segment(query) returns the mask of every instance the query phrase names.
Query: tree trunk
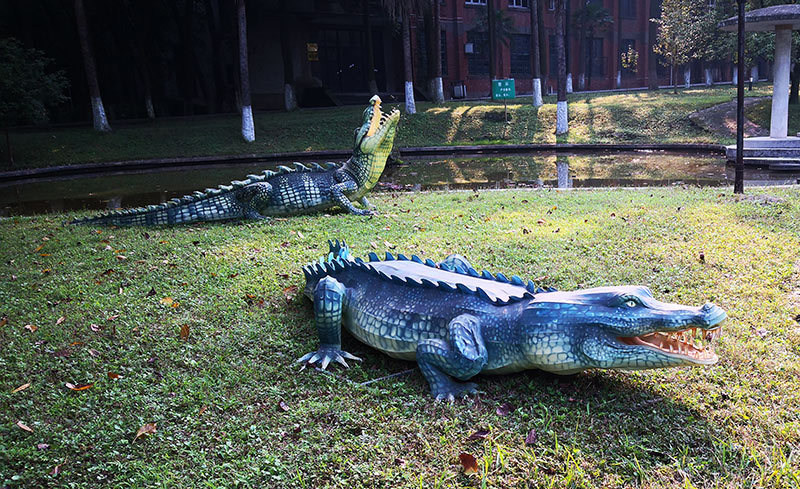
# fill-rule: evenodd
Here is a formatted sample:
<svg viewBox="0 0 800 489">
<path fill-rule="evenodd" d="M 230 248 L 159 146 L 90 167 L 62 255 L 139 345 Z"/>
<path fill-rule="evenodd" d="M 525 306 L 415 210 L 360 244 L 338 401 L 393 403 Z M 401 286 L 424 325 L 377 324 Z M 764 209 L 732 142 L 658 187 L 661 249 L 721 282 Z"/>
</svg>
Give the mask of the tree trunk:
<svg viewBox="0 0 800 489">
<path fill-rule="evenodd" d="M 496 31 L 495 33 L 496 23 L 494 5 L 494 0 L 487 0 L 488 40 L 489 67 L 490 89 L 490 97 L 492 92 L 491 85 L 491 81 L 496 79 L 495 63 L 496 65 L 495 57 Z"/>
<path fill-rule="evenodd" d="M 239 56 L 240 88 L 242 111 L 242 135 L 244 140 L 248 142 L 255 142 L 255 134 L 250 95 L 249 78 L 247 43 L 246 18 L 245 0 L 236 0 L 239 44 L 238 54 Z"/>
<path fill-rule="evenodd" d="M 9 166 L 14 166 L 14 160 L 13 156 L 11 143 L 10 139 L 9 128 L 10 127 L 6 126 L 4 128 L 8 153 L 8 158 Z"/>
<path fill-rule="evenodd" d="M 414 96 L 412 58 L 411 45 L 410 22 L 409 14 L 404 7 L 402 17 L 402 35 L 404 63 L 405 91 L 405 108 L 407 114 L 415 114 L 416 110 Z"/>
<path fill-rule="evenodd" d="M 294 83 L 293 62 L 292 63 L 290 36 L 289 30 L 290 26 L 288 20 L 284 18 L 281 24 L 280 30 L 281 42 L 281 50 L 283 62 L 284 82 L 284 95 L 285 111 L 292 111 L 297 109 L 297 101 L 293 83 Z"/>
<path fill-rule="evenodd" d="M 442 81 L 441 38 L 440 9 L 440 0 L 433 0 L 431 7 L 431 35 L 428 43 L 429 53 L 429 71 L 430 83 L 429 91 L 432 101 L 437 104 L 444 103 L 444 98 Z"/>
<path fill-rule="evenodd" d="M 373 94 L 377 94 L 378 91 L 375 74 L 374 55 L 374 51 L 371 21 L 369 11 L 369 0 L 363 0 L 363 22 L 366 35 L 367 79 L 368 91 Z"/>
<path fill-rule="evenodd" d="M 587 33 L 588 58 L 585 63 L 587 72 L 586 77 L 587 77 L 586 90 L 591 90 L 591 80 L 593 72 L 593 37 L 594 33 L 593 30 L 589 30 Z"/>
<path fill-rule="evenodd" d="M 531 26 L 530 43 L 530 51 L 531 71 L 533 79 L 532 82 L 532 102 L 534 107 L 539 107 L 543 105 L 541 86 L 541 66 L 539 40 L 539 4 L 538 0 L 530 0 L 530 22 Z"/>
<path fill-rule="evenodd" d="M 585 78 L 586 80 L 587 52 L 587 38 L 585 16 L 586 1 L 581 8 L 580 15 L 581 23 L 580 21 L 579 38 L 579 70 L 580 68 L 578 83 L 578 88 L 582 91 L 586 89 Z"/>
<path fill-rule="evenodd" d="M 195 78 L 194 73 L 193 50 L 193 32 L 194 0 L 184 0 L 184 15 L 179 20 L 181 27 L 181 50 L 182 74 L 183 80 L 182 87 L 184 106 L 184 115 L 192 115 L 194 112 L 194 86 Z"/>
<path fill-rule="evenodd" d="M 132 7 L 128 1 L 122 3 L 125 14 L 132 29 L 133 37 L 130 41 L 130 45 L 136 61 L 137 70 L 141 78 L 144 95 L 146 114 L 149 119 L 155 119 L 155 113 L 152 100 L 152 92 L 151 83 L 147 59 L 145 55 L 144 42 L 141 30 L 134 17 Z"/>
<path fill-rule="evenodd" d="M 566 96 L 566 77 L 567 71 L 565 49 L 564 34 L 566 19 L 566 15 L 565 0 L 556 0 L 557 4 L 556 21 L 556 31 L 558 62 L 558 84 L 556 134 L 559 135 L 568 133 L 568 108 Z"/>
<path fill-rule="evenodd" d="M 85 13 L 82 0 L 75 0 L 75 11 L 78 31 L 84 65 L 92 106 L 94 130 L 104 132 L 112 131 L 108 122 L 100 93 L 99 84 L 97 79 L 96 68 L 90 44 Z"/>
<path fill-rule="evenodd" d="M 800 62 L 796 60 L 792 72 L 790 87 L 790 93 L 789 104 L 796 104 L 800 103 L 800 98 L 798 95 L 800 91 Z"/>
<path fill-rule="evenodd" d="M 650 21 L 647 32 L 647 59 L 648 81 L 648 90 L 658 90 L 659 86 L 658 77 L 657 56 L 653 49 L 656 41 L 657 33 L 657 26 L 655 22 Z M 660 0 L 650 0 L 649 17 L 651 19 L 660 18 Z"/>
</svg>

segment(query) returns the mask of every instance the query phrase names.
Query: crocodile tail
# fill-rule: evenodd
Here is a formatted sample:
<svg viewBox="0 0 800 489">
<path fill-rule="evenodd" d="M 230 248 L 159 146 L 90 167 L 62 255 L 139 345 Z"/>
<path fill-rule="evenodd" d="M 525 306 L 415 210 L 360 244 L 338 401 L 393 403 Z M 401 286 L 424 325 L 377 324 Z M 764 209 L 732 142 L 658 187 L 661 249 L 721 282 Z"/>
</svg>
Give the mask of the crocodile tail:
<svg viewBox="0 0 800 489">
<path fill-rule="evenodd" d="M 230 193 L 219 193 L 215 195 L 189 196 L 173 199 L 167 203 L 140 208 L 120 210 L 97 216 L 73 220 L 70 224 L 129 226 L 142 226 L 180 224 L 231 219 L 243 217 L 242 207 L 233 199 Z"/>
</svg>

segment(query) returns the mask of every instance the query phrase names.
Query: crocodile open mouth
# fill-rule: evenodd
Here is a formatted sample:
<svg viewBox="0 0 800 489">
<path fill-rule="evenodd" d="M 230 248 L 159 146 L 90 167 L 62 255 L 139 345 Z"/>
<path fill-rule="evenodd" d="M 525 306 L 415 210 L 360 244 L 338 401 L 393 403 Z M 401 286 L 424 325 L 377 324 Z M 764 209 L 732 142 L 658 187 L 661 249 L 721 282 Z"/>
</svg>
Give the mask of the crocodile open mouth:
<svg viewBox="0 0 800 489">
<path fill-rule="evenodd" d="M 718 358 L 714 351 L 714 341 L 721 336 L 722 332 L 721 324 L 713 329 L 702 329 L 694 327 L 674 332 L 656 332 L 634 337 L 621 337 L 617 338 L 624 344 L 634 346 L 643 346 L 671 356 L 688 359 L 694 363 L 711 364 L 716 363 Z"/>
</svg>

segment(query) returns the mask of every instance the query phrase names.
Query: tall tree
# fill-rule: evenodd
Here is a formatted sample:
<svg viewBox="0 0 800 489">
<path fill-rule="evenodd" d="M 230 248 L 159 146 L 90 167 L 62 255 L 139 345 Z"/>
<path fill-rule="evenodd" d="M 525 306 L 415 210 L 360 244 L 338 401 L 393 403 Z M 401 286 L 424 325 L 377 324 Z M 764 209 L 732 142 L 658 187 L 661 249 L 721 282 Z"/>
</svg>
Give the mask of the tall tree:
<svg viewBox="0 0 800 489">
<path fill-rule="evenodd" d="M 647 64 L 648 90 L 658 90 L 659 86 L 658 71 L 658 61 L 654 49 L 658 33 L 658 27 L 657 20 L 661 14 L 661 0 L 649 0 L 649 19 L 647 35 L 647 48 L 648 60 Z"/>
<path fill-rule="evenodd" d="M 430 0 L 430 15 L 431 33 L 428 44 L 429 76 L 429 91 L 431 98 L 434 103 L 440 104 L 444 102 L 444 95 L 442 81 L 441 39 L 440 10 L 440 0 Z"/>
<path fill-rule="evenodd" d="M 106 132 L 111 131 L 102 100 L 97 76 L 96 67 L 89 37 L 85 12 L 82 0 L 75 0 L 74 6 L 83 62 L 86 75 L 92 105 L 93 121 L 93 126 L 96 131 Z"/>
<path fill-rule="evenodd" d="M 592 2 L 588 2 L 573 14 L 573 24 L 575 28 L 579 30 L 581 39 L 581 57 L 582 61 L 581 66 L 582 71 L 579 83 L 583 89 L 583 80 L 586 79 L 585 89 L 590 89 L 594 63 L 594 40 L 595 34 L 601 33 L 613 23 L 613 19 L 608 9 L 599 4 Z"/>
<path fill-rule="evenodd" d="M 661 17 L 655 21 L 659 27 L 657 39 L 654 48 L 655 53 L 662 55 L 670 67 L 670 75 L 674 93 L 677 93 L 677 85 L 675 79 L 675 72 L 676 66 L 686 64 L 692 59 L 700 55 L 696 50 L 703 35 L 703 3 L 695 0 L 663 0 Z"/>
<path fill-rule="evenodd" d="M 558 62 L 558 78 L 556 135 L 566 134 L 568 131 L 568 107 L 566 95 L 566 83 L 567 73 L 565 47 L 565 40 L 566 9 L 565 0 L 556 0 L 556 39 Z"/>
<path fill-rule="evenodd" d="M 402 37 L 404 66 L 405 90 L 405 107 L 406 113 L 411 114 L 416 113 L 416 109 L 414 96 L 413 73 L 413 57 L 411 47 L 410 15 L 411 11 L 419 11 L 422 6 L 421 0 L 381 0 L 382 6 L 389 16 L 395 23 L 399 23 Z"/>
<path fill-rule="evenodd" d="M 365 40 L 366 38 L 367 78 L 368 91 L 373 94 L 377 94 L 378 90 L 376 81 L 374 57 L 374 47 L 372 34 L 372 28 L 369 5 L 369 0 L 363 0 L 362 9 L 363 7 L 363 24 L 366 35 Z"/>
<path fill-rule="evenodd" d="M 538 107 L 543 105 L 541 86 L 541 66 L 540 55 L 539 32 L 539 19 L 540 13 L 538 0 L 530 0 L 530 22 L 531 26 L 530 43 L 530 50 L 531 72 L 533 77 L 532 84 L 532 100 L 533 106 Z"/>
<path fill-rule="evenodd" d="M 241 101 L 242 107 L 242 135 L 245 141 L 250 142 L 255 141 L 255 133 L 250 94 L 247 40 L 246 17 L 245 0 L 236 0 L 237 12 L 238 35 L 239 41 L 238 45 Z"/>
</svg>

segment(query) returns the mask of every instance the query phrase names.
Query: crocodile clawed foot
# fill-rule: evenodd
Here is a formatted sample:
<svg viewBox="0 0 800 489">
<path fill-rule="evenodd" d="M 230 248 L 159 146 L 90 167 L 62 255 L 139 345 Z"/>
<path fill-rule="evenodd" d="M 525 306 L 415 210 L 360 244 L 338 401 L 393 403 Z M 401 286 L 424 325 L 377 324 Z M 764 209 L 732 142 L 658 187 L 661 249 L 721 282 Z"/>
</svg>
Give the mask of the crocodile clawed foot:
<svg viewBox="0 0 800 489">
<path fill-rule="evenodd" d="M 339 363 L 346 368 L 350 368 L 345 359 L 357 361 L 362 361 L 362 359 L 342 350 L 328 347 L 321 347 L 315 352 L 308 353 L 296 361 L 297 363 L 312 364 L 319 363 L 321 368 L 325 370 L 332 361 Z"/>
<path fill-rule="evenodd" d="M 446 385 L 438 386 L 434 389 L 432 389 L 432 393 L 435 398 L 436 402 L 443 401 L 454 402 L 456 398 L 461 398 L 473 394 L 478 394 L 477 384 L 470 382 L 463 383 L 451 382 Z"/>
</svg>

